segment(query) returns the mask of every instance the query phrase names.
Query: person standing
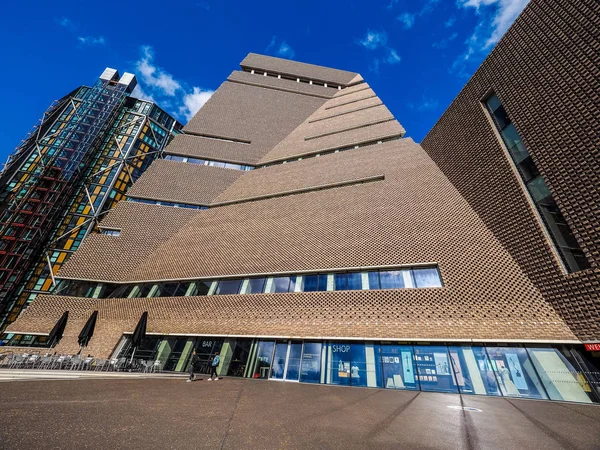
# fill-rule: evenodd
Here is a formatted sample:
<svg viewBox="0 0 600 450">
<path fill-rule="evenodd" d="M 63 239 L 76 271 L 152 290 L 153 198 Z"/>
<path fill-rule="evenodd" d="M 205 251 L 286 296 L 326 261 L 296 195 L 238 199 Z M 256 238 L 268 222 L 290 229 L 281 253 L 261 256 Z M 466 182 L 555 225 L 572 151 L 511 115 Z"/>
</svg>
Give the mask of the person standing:
<svg viewBox="0 0 600 450">
<path fill-rule="evenodd" d="M 211 365 L 211 372 L 208 381 L 211 381 L 213 378 L 213 373 L 215 381 L 219 379 L 216 371 L 218 366 L 220 362 L 219 352 L 215 352 L 215 354 L 212 360 Z"/>
<path fill-rule="evenodd" d="M 198 360 L 198 357 L 196 353 L 196 350 L 194 348 L 189 367 L 189 376 L 186 382 L 190 382 L 195 381 L 196 378 L 194 372 L 194 368 Z"/>
</svg>

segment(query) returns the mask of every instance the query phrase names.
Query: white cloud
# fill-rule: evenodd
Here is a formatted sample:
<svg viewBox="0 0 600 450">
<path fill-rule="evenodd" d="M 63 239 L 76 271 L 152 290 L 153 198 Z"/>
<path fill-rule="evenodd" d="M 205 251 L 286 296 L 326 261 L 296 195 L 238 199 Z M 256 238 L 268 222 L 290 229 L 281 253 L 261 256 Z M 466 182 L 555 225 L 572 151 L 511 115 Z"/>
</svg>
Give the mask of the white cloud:
<svg viewBox="0 0 600 450">
<path fill-rule="evenodd" d="M 91 36 L 82 37 L 84 36 L 80 36 L 76 39 L 83 45 L 96 46 L 105 45 L 105 38 L 102 36 L 95 37 Z"/>
<path fill-rule="evenodd" d="M 388 53 L 386 58 L 386 62 L 389 64 L 395 64 L 400 62 L 401 58 L 398 54 L 396 50 L 392 48 L 388 48 Z"/>
<path fill-rule="evenodd" d="M 456 21 L 456 17 L 455 16 L 451 16 L 449 19 L 444 22 L 445 27 L 449 27 L 453 26 Z"/>
<path fill-rule="evenodd" d="M 295 53 L 293 49 L 284 41 L 282 41 L 277 51 L 277 55 L 288 59 L 293 59 L 295 55 Z"/>
<path fill-rule="evenodd" d="M 367 30 L 367 32 L 363 38 L 358 40 L 357 42 L 364 47 L 369 50 L 373 50 L 386 45 L 388 39 L 386 31 L 377 31 Z"/>
<path fill-rule="evenodd" d="M 56 23 L 57 23 L 62 27 L 68 30 L 68 31 L 73 32 L 77 30 L 77 26 L 70 19 L 66 17 L 61 17 L 60 19 L 56 19 Z"/>
<path fill-rule="evenodd" d="M 180 108 L 180 113 L 184 115 L 188 121 L 193 117 L 196 113 L 208 100 L 212 95 L 215 92 L 211 90 L 204 90 L 200 88 L 195 86 L 191 92 L 187 93 L 183 96 L 183 104 Z"/>
<path fill-rule="evenodd" d="M 409 29 L 413 27 L 415 20 L 415 14 L 411 14 L 411 13 L 406 12 L 401 14 L 396 18 L 396 19 L 403 24 L 403 28 L 405 29 Z"/>
<path fill-rule="evenodd" d="M 272 54 L 284 58 L 289 59 L 293 59 L 295 55 L 295 52 L 292 48 L 287 42 L 283 40 L 279 40 L 277 36 L 273 35 L 270 42 L 265 49 L 264 54 Z"/>
<path fill-rule="evenodd" d="M 140 84 L 138 83 L 134 89 L 131 95 L 136 98 L 153 102 L 157 103 L 156 102 L 155 98 L 150 94 L 144 91 Z M 165 106 L 161 104 L 162 108 L 163 107 Z"/>
<path fill-rule="evenodd" d="M 141 76 L 141 80 L 147 85 L 160 90 L 163 95 L 174 96 L 177 90 L 181 89 L 180 83 L 174 80 L 173 76 L 157 66 L 153 64 L 154 56 L 151 46 L 141 46 L 142 56 L 136 63 L 136 70 Z"/>
<path fill-rule="evenodd" d="M 470 66 L 473 64 L 478 64 L 487 54 L 492 46 L 498 42 L 521 12 L 527 5 L 530 0 L 457 0 L 458 7 L 469 9 L 473 9 L 478 17 L 478 22 L 471 36 L 465 41 L 466 47 L 465 51 L 455 60 L 450 71 L 464 77 L 469 77 L 471 73 Z"/>
<path fill-rule="evenodd" d="M 382 30 L 378 31 L 367 30 L 367 31 L 364 37 L 355 41 L 359 45 L 370 51 L 376 51 L 373 53 L 381 55 L 374 57 L 369 65 L 369 71 L 376 73 L 379 73 L 380 65 L 389 64 L 396 64 L 401 61 L 401 57 L 394 48 L 387 46 L 388 37 L 386 32 Z"/>
<path fill-rule="evenodd" d="M 466 8 L 475 8 L 475 12 L 480 18 L 476 31 L 480 35 L 473 35 L 475 38 L 471 40 L 473 44 L 479 46 L 483 49 L 486 49 L 498 42 L 521 12 L 527 5 L 530 0 L 458 0 L 461 7 Z M 487 35 L 487 38 L 481 35 Z"/>
<path fill-rule="evenodd" d="M 172 75 L 154 62 L 155 57 L 153 48 L 147 45 L 140 48 L 141 54 L 140 59 L 135 62 L 136 73 L 139 81 L 131 96 L 156 103 L 162 108 L 169 111 L 181 120 L 190 120 L 214 93 L 214 91 L 196 86 L 189 87 L 187 83 L 179 81 Z"/>
</svg>

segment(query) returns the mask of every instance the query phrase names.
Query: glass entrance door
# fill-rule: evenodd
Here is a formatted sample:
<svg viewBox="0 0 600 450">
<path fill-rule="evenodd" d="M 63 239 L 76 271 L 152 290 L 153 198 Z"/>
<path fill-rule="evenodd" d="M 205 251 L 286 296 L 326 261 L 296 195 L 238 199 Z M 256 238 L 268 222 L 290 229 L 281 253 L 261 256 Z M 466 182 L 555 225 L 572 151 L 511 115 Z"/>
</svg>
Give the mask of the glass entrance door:
<svg viewBox="0 0 600 450">
<path fill-rule="evenodd" d="M 299 381 L 301 357 L 302 357 L 302 342 L 296 341 L 278 341 L 275 346 L 270 378 L 276 380 L 295 381 Z"/>
</svg>

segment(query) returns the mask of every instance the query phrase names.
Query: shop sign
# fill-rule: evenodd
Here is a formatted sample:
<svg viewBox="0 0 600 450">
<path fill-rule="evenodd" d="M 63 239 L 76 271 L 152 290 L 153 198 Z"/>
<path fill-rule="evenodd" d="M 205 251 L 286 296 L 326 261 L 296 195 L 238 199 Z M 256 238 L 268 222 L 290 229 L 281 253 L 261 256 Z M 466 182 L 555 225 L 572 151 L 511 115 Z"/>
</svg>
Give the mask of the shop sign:
<svg viewBox="0 0 600 450">
<path fill-rule="evenodd" d="M 591 351 L 600 351 L 600 343 L 586 343 L 585 346 L 586 350 Z"/>
</svg>

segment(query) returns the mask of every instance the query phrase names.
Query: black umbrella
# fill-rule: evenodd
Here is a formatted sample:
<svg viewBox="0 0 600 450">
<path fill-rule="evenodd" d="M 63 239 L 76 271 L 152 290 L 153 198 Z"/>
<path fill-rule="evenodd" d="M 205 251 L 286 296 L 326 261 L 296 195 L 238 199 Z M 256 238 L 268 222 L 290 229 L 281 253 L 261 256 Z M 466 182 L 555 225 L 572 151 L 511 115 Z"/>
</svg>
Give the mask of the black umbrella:
<svg viewBox="0 0 600 450">
<path fill-rule="evenodd" d="M 69 312 L 66 310 L 56 323 L 50 333 L 48 339 L 49 347 L 53 347 L 59 342 L 63 335 L 66 325 L 68 318 Z"/>
<path fill-rule="evenodd" d="M 132 340 L 131 345 L 133 346 L 133 350 L 130 362 L 132 361 L 137 347 L 141 345 L 142 340 L 145 339 L 147 326 L 148 313 L 149 312 L 145 311 L 140 318 L 132 336 Z"/>
<path fill-rule="evenodd" d="M 93 335 L 95 327 L 98 311 L 94 311 L 90 317 L 81 331 L 78 337 L 78 342 L 80 346 L 80 353 L 82 348 L 87 346 L 89 342 Z"/>
</svg>

